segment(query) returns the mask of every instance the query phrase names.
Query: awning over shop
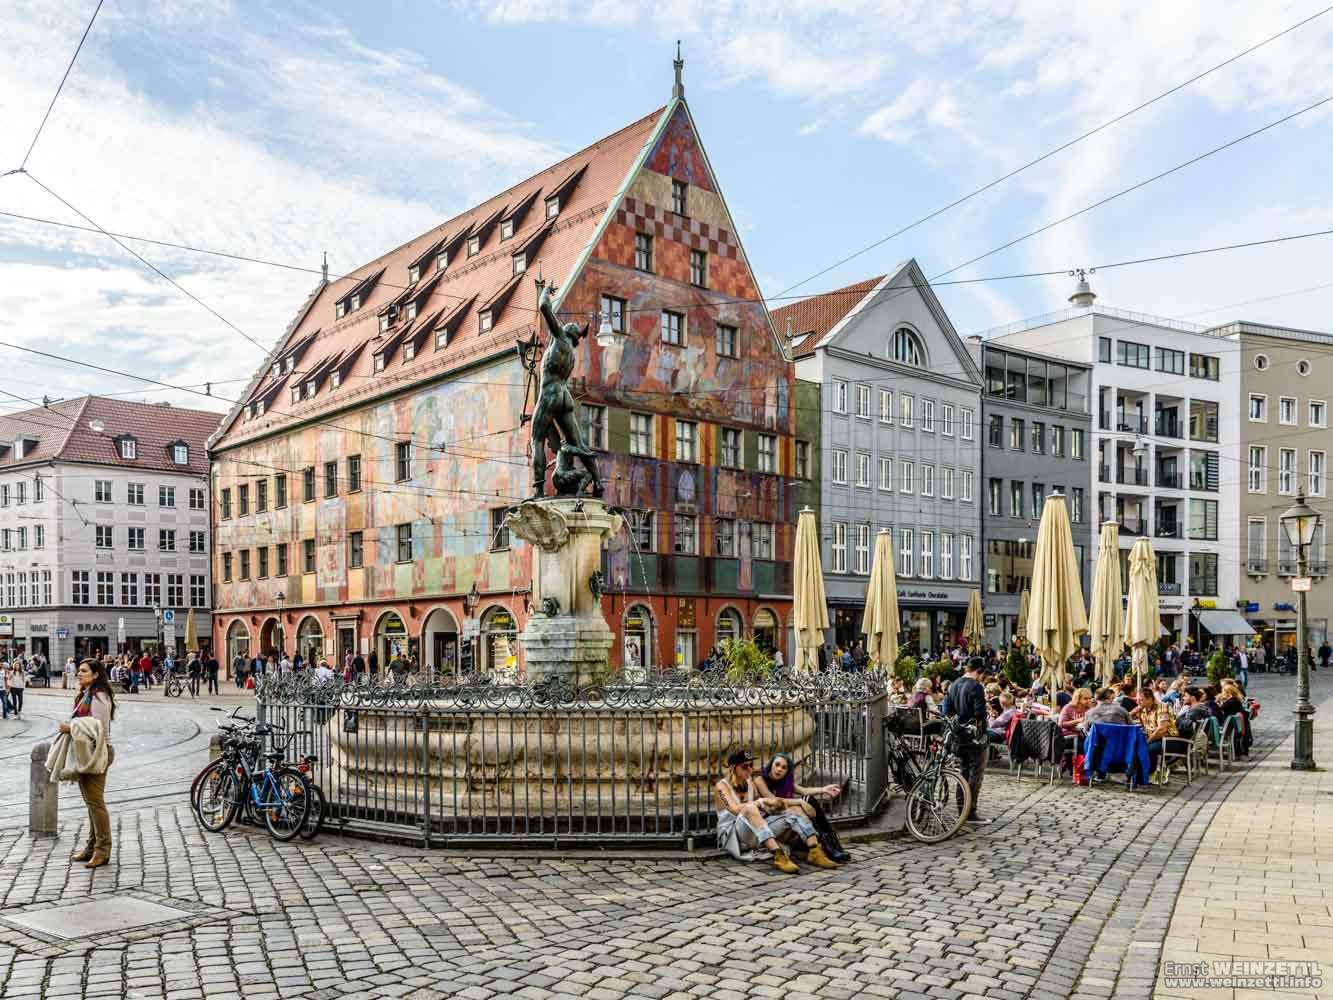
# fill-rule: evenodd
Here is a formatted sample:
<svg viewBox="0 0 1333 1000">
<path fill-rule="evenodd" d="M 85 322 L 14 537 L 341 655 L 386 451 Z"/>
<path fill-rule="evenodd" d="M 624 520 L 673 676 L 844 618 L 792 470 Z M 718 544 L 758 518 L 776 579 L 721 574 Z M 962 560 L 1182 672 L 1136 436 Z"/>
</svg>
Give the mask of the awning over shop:
<svg viewBox="0 0 1333 1000">
<path fill-rule="evenodd" d="M 1224 610 L 1204 610 L 1196 613 L 1200 624 L 1214 635 L 1253 635 L 1254 631 L 1250 624 L 1236 611 Z"/>
</svg>

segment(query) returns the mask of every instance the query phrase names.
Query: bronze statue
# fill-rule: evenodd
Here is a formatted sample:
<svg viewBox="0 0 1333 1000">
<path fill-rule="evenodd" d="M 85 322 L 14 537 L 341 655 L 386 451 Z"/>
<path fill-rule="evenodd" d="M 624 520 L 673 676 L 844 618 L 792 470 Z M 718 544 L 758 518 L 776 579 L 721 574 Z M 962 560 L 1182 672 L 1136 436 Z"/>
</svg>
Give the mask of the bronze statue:
<svg viewBox="0 0 1333 1000">
<path fill-rule="evenodd" d="M 548 464 L 548 451 L 559 459 L 554 485 L 558 496 L 578 495 L 586 485 L 589 495 L 601 496 L 603 489 L 593 452 L 585 447 L 575 413 L 575 404 L 568 385 L 574 367 L 578 342 L 587 332 L 587 326 L 580 327 L 577 323 L 559 324 L 551 304 L 555 288 L 540 283 L 539 306 L 550 335 L 542 360 L 541 381 L 532 418 L 532 443 L 533 499 L 543 495 Z M 587 473 L 572 474 L 572 460 L 577 456 Z"/>
</svg>

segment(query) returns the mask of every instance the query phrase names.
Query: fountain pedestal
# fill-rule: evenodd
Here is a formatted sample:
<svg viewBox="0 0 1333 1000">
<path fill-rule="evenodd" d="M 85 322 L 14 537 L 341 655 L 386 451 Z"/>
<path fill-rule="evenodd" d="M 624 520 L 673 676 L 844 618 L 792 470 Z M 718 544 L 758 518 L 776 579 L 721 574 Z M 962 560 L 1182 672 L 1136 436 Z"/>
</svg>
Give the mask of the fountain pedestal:
<svg viewBox="0 0 1333 1000">
<path fill-rule="evenodd" d="M 511 533 L 534 546 L 532 595 L 533 612 L 519 638 L 525 653 L 529 683 L 557 678 L 575 687 L 604 682 L 609 674 L 609 654 L 615 638 L 601 609 L 601 552 L 606 540 L 621 529 L 622 516 L 608 511 L 601 500 L 588 497 L 554 497 L 525 502 L 507 515 L 506 522 Z"/>
</svg>

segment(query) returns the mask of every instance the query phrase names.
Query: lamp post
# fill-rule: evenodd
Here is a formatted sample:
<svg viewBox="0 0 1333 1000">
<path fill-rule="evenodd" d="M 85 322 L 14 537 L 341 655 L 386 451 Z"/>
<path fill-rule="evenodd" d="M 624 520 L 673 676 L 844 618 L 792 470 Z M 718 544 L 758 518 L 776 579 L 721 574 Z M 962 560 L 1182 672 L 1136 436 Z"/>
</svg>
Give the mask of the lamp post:
<svg viewBox="0 0 1333 1000">
<path fill-rule="evenodd" d="M 1295 505 L 1279 517 L 1289 543 L 1297 550 L 1297 578 L 1300 582 L 1299 590 L 1294 579 L 1293 586 L 1297 593 L 1297 701 L 1295 712 L 1294 747 L 1291 770 L 1314 770 L 1316 766 L 1313 757 L 1313 720 L 1314 708 L 1309 699 L 1309 663 L 1307 653 L 1306 618 L 1306 595 L 1310 582 L 1308 575 L 1307 550 L 1313 539 L 1320 515 L 1307 505 L 1303 490 L 1297 497 Z"/>
<path fill-rule="evenodd" d="M 285 591 L 280 590 L 275 592 L 275 601 L 278 607 L 278 622 L 277 635 L 280 658 L 285 654 L 285 620 L 283 614 L 286 597 Z"/>
</svg>

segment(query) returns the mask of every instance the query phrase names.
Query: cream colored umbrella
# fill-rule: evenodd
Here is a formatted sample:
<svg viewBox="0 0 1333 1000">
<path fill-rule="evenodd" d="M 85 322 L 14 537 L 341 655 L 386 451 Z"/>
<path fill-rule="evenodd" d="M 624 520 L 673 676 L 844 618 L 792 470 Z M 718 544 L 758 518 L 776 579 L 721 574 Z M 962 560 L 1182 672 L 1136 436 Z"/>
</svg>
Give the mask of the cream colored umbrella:
<svg viewBox="0 0 1333 1000">
<path fill-rule="evenodd" d="M 1119 526 L 1114 521 L 1102 524 L 1099 552 L 1095 570 L 1089 618 L 1089 631 L 1091 638 L 1091 651 L 1097 663 L 1098 679 L 1102 687 L 1110 684 L 1114 676 L 1114 662 L 1121 652 L 1125 643 L 1119 557 Z"/>
<path fill-rule="evenodd" d="M 818 530 L 814 513 L 808 506 L 800 512 L 796 534 L 793 573 L 793 622 L 798 648 L 797 669 L 818 670 L 818 649 L 824 638 L 824 632 L 829 626 L 826 595 L 822 573 Z"/>
<path fill-rule="evenodd" d="M 871 661 L 881 670 L 890 672 L 898 657 L 898 633 L 900 629 L 900 617 L 896 593 L 896 579 L 891 531 L 882 528 L 877 535 L 861 631 L 866 637 L 867 652 Z"/>
<path fill-rule="evenodd" d="M 980 590 L 973 588 L 970 593 L 968 606 L 964 626 L 963 633 L 969 640 L 969 655 L 976 655 L 982 641 L 983 619 Z"/>
<path fill-rule="evenodd" d="M 1055 694 L 1064 683 L 1066 661 L 1078 647 L 1080 636 L 1088 631 L 1088 623 L 1083 601 L 1079 571 L 1064 495 L 1054 492 L 1045 502 L 1037 538 L 1031 584 L 1031 594 L 1026 617 L 1026 634 L 1041 658 L 1053 709 L 1055 705 Z"/>
<path fill-rule="evenodd" d="M 1129 558 L 1129 580 L 1127 610 L 1125 620 L 1125 639 L 1131 648 L 1133 669 L 1135 673 L 1137 686 L 1141 687 L 1146 673 L 1148 647 L 1160 639 L 1161 627 L 1156 568 L 1156 557 L 1149 538 L 1139 538 L 1131 550 Z"/>
<path fill-rule="evenodd" d="M 1027 641 L 1027 624 L 1030 602 L 1030 592 L 1026 587 L 1020 594 L 1019 608 L 1017 618 L 1015 625 L 1015 634 L 1022 640 Z"/>
<path fill-rule="evenodd" d="M 194 608 L 190 608 L 188 612 L 185 630 L 185 647 L 188 652 L 194 652 L 198 650 L 197 631 L 196 617 Z"/>
</svg>

